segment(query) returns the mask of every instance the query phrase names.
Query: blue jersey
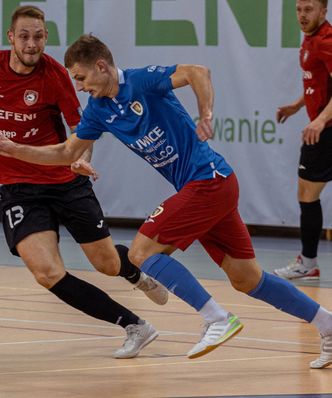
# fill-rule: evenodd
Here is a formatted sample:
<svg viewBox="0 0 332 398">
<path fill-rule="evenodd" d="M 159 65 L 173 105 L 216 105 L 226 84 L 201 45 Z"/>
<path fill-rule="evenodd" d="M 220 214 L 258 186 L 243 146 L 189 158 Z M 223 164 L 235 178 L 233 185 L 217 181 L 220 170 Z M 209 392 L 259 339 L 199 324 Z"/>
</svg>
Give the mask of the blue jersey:
<svg viewBox="0 0 332 398">
<path fill-rule="evenodd" d="M 82 139 L 96 140 L 105 132 L 110 132 L 129 148 L 146 161 L 165 177 L 178 191 L 187 183 L 194 180 L 201 180 L 214 178 L 218 174 L 226 177 L 231 174 L 232 170 L 223 157 L 210 148 L 207 142 L 200 141 L 196 135 L 194 122 L 174 94 L 170 76 L 175 72 L 176 66 L 167 67 L 159 66 L 150 66 L 140 69 L 118 70 L 119 82 L 119 91 L 117 96 L 111 99 L 107 97 L 97 98 L 90 97 L 80 122 L 76 129 L 77 136 Z"/>
</svg>

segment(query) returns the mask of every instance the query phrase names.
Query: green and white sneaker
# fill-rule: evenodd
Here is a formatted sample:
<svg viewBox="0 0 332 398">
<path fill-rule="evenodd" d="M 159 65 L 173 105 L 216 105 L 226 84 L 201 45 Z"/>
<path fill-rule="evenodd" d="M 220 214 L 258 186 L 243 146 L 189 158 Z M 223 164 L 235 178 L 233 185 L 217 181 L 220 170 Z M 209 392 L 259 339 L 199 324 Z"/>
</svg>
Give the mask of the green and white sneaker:
<svg viewBox="0 0 332 398">
<path fill-rule="evenodd" d="M 145 321 L 143 324 L 131 324 L 125 327 L 127 337 L 124 342 L 123 346 L 114 352 L 112 356 L 115 358 L 123 359 L 136 357 L 139 354 L 140 350 L 150 343 L 158 337 L 158 333 L 151 324 Z"/>
<path fill-rule="evenodd" d="M 202 334 L 201 339 L 187 354 L 189 359 L 194 359 L 204 355 L 215 349 L 220 345 L 241 331 L 243 325 L 238 318 L 238 317 L 230 313 L 229 312 L 227 319 L 222 321 L 214 322 L 209 324 L 205 324 Z"/>
</svg>

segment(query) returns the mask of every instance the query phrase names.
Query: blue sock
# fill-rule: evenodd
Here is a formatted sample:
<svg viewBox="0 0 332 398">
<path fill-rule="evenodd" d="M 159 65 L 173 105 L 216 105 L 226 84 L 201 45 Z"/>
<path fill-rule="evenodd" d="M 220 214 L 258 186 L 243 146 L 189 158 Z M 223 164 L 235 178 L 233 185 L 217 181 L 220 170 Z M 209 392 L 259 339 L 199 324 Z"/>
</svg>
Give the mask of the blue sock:
<svg viewBox="0 0 332 398">
<path fill-rule="evenodd" d="M 148 258 L 142 265 L 141 270 L 158 281 L 178 297 L 193 307 L 199 312 L 202 308 L 211 297 L 211 296 L 200 284 L 197 280 L 183 265 L 173 258 L 164 254 L 157 254 Z"/>
<path fill-rule="evenodd" d="M 290 282 L 268 273 L 264 272 L 258 285 L 255 289 L 248 293 L 251 297 L 262 300 L 287 313 L 305 320 L 310 323 L 315 316 L 320 306 L 320 305 L 295 287 Z"/>
</svg>

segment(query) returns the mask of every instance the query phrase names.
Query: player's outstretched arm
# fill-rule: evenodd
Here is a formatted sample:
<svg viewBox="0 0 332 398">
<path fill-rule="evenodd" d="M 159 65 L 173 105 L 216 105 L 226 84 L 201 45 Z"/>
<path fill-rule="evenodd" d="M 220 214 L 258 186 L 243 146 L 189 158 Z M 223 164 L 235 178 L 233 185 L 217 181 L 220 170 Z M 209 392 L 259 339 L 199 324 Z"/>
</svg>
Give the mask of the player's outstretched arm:
<svg viewBox="0 0 332 398">
<path fill-rule="evenodd" d="M 81 157 L 84 151 L 90 147 L 92 140 L 82 140 L 77 138 L 76 134 L 72 134 L 65 142 L 59 144 L 46 146 L 34 146 L 19 144 L 12 141 L 0 135 L 0 155 L 11 157 L 32 163 L 47 165 L 69 165 Z"/>
<path fill-rule="evenodd" d="M 276 112 L 276 119 L 278 123 L 284 123 L 288 118 L 289 117 L 298 112 L 304 105 L 304 97 L 303 95 L 291 104 L 278 107 L 277 111 Z"/>
<path fill-rule="evenodd" d="M 190 85 L 194 92 L 197 99 L 197 102 L 199 114 L 199 120 L 196 128 L 196 132 L 200 140 L 205 141 L 213 136 L 212 123 L 212 114 L 214 97 L 214 93 L 209 70 L 207 67 L 199 65 L 193 65 L 179 64 L 176 69 L 176 70 L 171 76 L 172 84 L 174 88 L 182 87 L 186 85 Z"/>
</svg>

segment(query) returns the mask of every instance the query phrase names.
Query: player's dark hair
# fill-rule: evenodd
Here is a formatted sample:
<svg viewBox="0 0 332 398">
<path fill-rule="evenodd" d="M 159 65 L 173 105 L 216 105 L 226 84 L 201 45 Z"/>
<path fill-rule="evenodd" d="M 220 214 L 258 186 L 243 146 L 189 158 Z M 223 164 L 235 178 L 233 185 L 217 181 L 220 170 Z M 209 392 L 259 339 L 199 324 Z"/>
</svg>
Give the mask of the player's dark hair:
<svg viewBox="0 0 332 398">
<path fill-rule="evenodd" d="M 319 0 L 320 4 L 321 3 L 326 9 L 328 5 L 328 0 Z"/>
<path fill-rule="evenodd" d="M 44 24 L 46 30 L 45 17 L 45 15 L 43 11 L 37 7 L 36 6 L 26 5 L 27 6 L 23 6 L 17 7 L 12 15 L 11 20 L 10 31 L 14 31 L 17 19 L 21 17 L 28 17 L 37 19 L 41 20 Z"/>
<path fill-rule="evenodd" d="M 94 63 L 99 59 L 103 59 L 112 66 L 114 66 L 114 63 L 112 54 L 108 47 L 96 37 L 91 34 L 84 34 L 70 46 L 68 48 L 65 54 L 64 61 L 66 68 L 70 68 L 76 63 L 86 65 L 90 65 Z"/>
</svg>

